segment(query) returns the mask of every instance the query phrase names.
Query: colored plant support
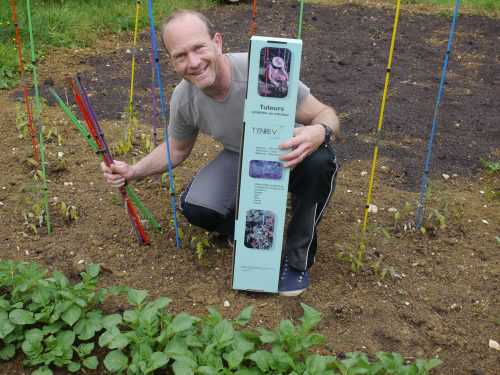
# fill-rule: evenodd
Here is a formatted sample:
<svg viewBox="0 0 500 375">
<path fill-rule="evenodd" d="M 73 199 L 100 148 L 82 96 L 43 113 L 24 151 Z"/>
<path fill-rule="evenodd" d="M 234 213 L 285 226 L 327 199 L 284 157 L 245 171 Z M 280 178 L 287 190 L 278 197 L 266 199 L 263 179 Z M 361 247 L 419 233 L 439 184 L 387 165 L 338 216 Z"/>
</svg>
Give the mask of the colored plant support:
<svg viewBox="0 0 500 375">
<path fill-rule="evenodd" d="M 381 131 L 382 131 L 385 107 L 390 79 L 390 75 L 392 67 L 393 55 L 394 50 L 400 11 L 400 0 L 396 0 L 396 8 L 392 34 L 391 39 L 389 54 L 382 100 L 379 113 L 375 144 L 371 166 L 366 204 L 364 210 L 364 217 L 361 230 L 361 239 L 358 257 L 359 262 L 364 258 L 365 250 L 365 239 L 368 222 L 369 210 L 372 197 L 373 185 L 375 177 L 379 146 L 382 135 Z"/>
<path fill-rule="evenodd" d="M 256 26 L 257 8 L 257 0 L 253 0 L 252 7 L 252 17 L 250 29 L 250 36 L 252 36 L 256 34 Z"/>
<path fill-rule="evenodd" d="M 300 4 L 299 8 L 299 12 L 297 24 L 297 34 L 296 38 L 299 39 L 301 39 L 302 29 L 303 18 L 304 0 L 299 0 Z"/>
<path fill-rule="evenodd" d="M 33 155 L 36 161 L 39 162 L 39 155 L 37 142 L 36 137 L 37 137 L 35 129 L 33 125 L 32 109 L 29 97 L 29 91 L 26 85 L 24 78 L 24 69 L 25 69 L 23 61 L 22 43 L 20 35 L 20 31 L 17 19 L 16 4 L 16 0 L 9 0 L 10 8 L 11 6 L 13 24 L 15 28 L 15 34 L 16 46 L 18 54 L 18 59 L 19 63 L 18 66 L 21 85 L 23 92 L 23 99 L 25 104 L 28 122 L 28 126 L 30 131 L 32 145 L 33 151 Z"/>
<path fill-rule="evenodd" d="M 153 52 L 153 57 L 155 65 L 156 79 L 156 84 L 159 88 L 160 104 L 160 119 L 164 129 L 164 140 L 166 147 L 166 155 L 168 168 L 169 182 L 169 191 L 173 216 L 173 220 L 175 231 L 176 246 L 180 249 L 179 226 L 178 228 L 175 188 L 173 174 L 173 168 L 170 153 L 170 148 L 167 127 L 167 111 L 164 92 L 163 89 L 163 85 L 160 72 L 160 67 L 154 22 L 152 0 L 148 0 L 148 11 L 150 26 L 151 47 Z"/>
<path fill-rule="evenodd" d="M 127 129 L 126 140 L 127 144 L 131 144 L 132 140 L 132 134 L 133 120 L 135 116 L 134 112 L 133 103 L 134 90 L 135 72 L 135 65 L 137 49 L 136 47 L 137 45 L 138 25 L 140 9 L 141 5 L 141 0 L 137 0 L 136 3 L 135 20 L 133 41 L 132 52 L 131 72 L 130 91 L 128 107 L 128 124 Z"/>
<path fill-rule="evenodd" d="M 98 147 L 98 152 L 102 154 L 103 160 L 108 167 L 112 165 L 114 161 L 111 154 L 108 146 L 104 138 L 103 132 L 98 122 L 95 114 L 91 106 L 86 93 L 80 81 L 79 76 L 77 79 L 72 81 L 72 87 L 74 91 L 76 101 L 87 123 L 90 133 L 94 139 Z M 149 238 L 145 231 L 139 218 L 136 209 L 128 195 L 124 186 L 119 188 L 119 190 L 126 207 L 133 228 L 138 239 L 141 244 L 150 244 Z"/>
<path fill-rule="evenodd" d="M 80 133 L 94 152 L 98 155 L 101 160 L 103 159 L 102 155 L 99 151 L 99 147 L 97 145 L 96 140 L 91 134 L 80 122 L 76 117 L 66 105 L 53 88 L 49 87 L 49 91 L 65 114 L 69 117 L 70 121 L 75 125 Z M 126 191 L 133 203 L 139 210 L 142 216 L 145 217 L 153 228 L 158 231 L 161 231 L 161 227 L 149 210 L 143 205 L 142 201 L 138 198 L 133 189 L 128 183 L 125 186 Z"/>
<path fill-rule="evenodd" d="M 157 147 L 157 119 L 158 121 L 157 102 L 156 90 L 155 79 L 155 67 L 153 54 L 153 50 L 151 48 L 150 53 L 150 60 L 152 76 L 151 77 L 151 89 L 152 111 L 152 119 L 151 117 L 152 125 L 152 137 L 153 145 Z"/>
<path fill-rule="evenodd" d="M 37 62 L 36 58 L 31 15 L 31 7 L 30 0 L 26 0 L 27 13 L 30 42 L 32 73 L 32 78 L 35 91 L 35 105 L 34 120 L 37 127 L 39 142 L 39 151 L 42 179 L 43 201 L 45 212 L 45 217 L 48 235 L 52 233 L 48 201 L 48 189 L 46 171 L 45 152 L 45 148 L 43 136 L 43 123 L 41 117 L 41 103 L 39 91 L 39 87 L 37 73 Z"/>
<path fill-rule="evenodd" d="M 427 154 L 424 165 L 423 175 L 421 181 L 421 186 L 419 200 L 416 213 L 416 225 L 417 229 L 420 229 L 422 225 L 424 213 L 425 200 L 428 186 L 428 179 L 432 154 L 432 149 L 437 127 L 437 117 L 441 100 L 444 90 L 444 86 L 446 79 L 446 73 L 453 40 L 456 28 L 456 23 L 460 2 L 460 0 L 455 0 L 453 16 L 450 28 L 448 42 L 443 64 L 442 67 L 441 78 L 434 110 L 431 132 L 429 137 Z"/>
</svg>

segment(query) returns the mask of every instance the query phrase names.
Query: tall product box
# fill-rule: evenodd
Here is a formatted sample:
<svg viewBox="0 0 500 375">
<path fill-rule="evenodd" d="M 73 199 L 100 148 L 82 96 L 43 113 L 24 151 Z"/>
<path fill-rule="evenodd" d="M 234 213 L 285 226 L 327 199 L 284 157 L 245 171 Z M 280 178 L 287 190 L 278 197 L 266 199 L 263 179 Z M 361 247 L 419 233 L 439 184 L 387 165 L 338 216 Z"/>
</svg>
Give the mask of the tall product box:
<svg viewBox="0 0 500 375">
<path fill-rule="evenodd" d="M 289 169 L 284 169 L 279 157 L 288 150 L 279 150 L 279 144 L 293 137 L 301 59 L 302 40 L 253 36 L 250 42 L 248 82 L 244 113 L 243 135 L 240 159 L 238 194 L 235 229 L 235 244 L 232 285 L 234 289 L 276 293 L 278 288 L 285 221 L 289 175 Z"/>
</svg>

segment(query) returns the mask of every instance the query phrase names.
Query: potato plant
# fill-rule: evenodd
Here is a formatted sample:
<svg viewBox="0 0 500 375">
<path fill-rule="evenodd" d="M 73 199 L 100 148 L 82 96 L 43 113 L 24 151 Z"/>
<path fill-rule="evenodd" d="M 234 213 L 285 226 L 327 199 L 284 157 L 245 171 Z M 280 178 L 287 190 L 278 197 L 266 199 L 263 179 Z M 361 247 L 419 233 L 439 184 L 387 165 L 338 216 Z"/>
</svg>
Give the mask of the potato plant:
<svg viewBox="0 0 500 375">
<path fill-rule="evenodd" d="M 200 318 L 184 312 L 175 315 L 167 311 L 170 300 L 164 297 L 149 301 L 147 291 L 121 287 L 106 289 L 96 287 L 100 266 L 90 265 L 80 275 L 82 280 L 73 284 L 60 272 L 49 273 L 34 263 L 21 263 L 8 260 L 0 262 L 0 360 L 11 360 L 20 350 L 24 355 L 24 364 L 36 368 L 33 375 L 52 375 L 52 368 L 62 368 L 72 373 L 104 367 L 109 374 L 149 374 L 168 369 L 177 375 L 212 375 L 219 374 L 258 375 L 272 374 L 305 375 L 365 374 L 424 375 L 441 363 L 438 359 L 419 359 L 409 364 L 397 353 L 376 353 L 374 361 L 363 353 L 348 353 L 342 360 L 332 355 L 321 355 L 316 352 L 326 339 L 315 330 L 321 319 L 319 312 L 302 303 L 304 313 L 298 322 L 283 319 L 275 329 L 262 328 L 250 329 L 246 326 L 251 319 L 252 307 L 247 307 L 234 319 L 226 319 L 217 310 L 209 308 L 207 314 Z M 121 313 L 105 315 L 100 308 L 108 294 L 126 294 L 130 308 Z M 97 353 L 98 347 L 103 351 L 101 367 Z"/>
</svg>

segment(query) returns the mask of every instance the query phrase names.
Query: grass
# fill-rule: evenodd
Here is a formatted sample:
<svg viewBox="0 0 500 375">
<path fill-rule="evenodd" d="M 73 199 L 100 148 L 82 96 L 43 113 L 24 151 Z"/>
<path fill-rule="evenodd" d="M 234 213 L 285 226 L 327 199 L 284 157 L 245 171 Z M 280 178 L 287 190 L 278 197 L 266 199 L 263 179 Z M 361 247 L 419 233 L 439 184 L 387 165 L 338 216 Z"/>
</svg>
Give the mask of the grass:
<svg viewBox="0 0 500 375">
<path fill-rule="evenodd" d="M 31 9 L 34 37 L 38 58 L 42 59 L 50 47 L 62 47 L 71 48 L 92 46 L 98 37 L 106 33 L 117 33 L 134 29 L 136 1 L 130 0 L 33 0 Z M 0 0 L 0 64 L 0 89 L 12 87 L 17 83 L 17 57 L 14 37 L 15 29 L 11 19 L 12 15 L 8 0 Z M 153 12 L 157 23 L 176 8 L 205 8 L 215 4 L 215 0 L 165 0 L 153 2 Z M 23 60 L 28 61 L 29 38 L 25 2 L 17 0 L 17 9 L 18 21 L 25 51 Z M 147 1 L 143 0 L 139 28 L 144 29 L 148 24 Z"/>
<path fill-rule="evenodd" d="M 460 13 L 465 14 L 478 15 L 492 17 L 500 17 L 500 0 L 461 0 L 460 5 Z M 401 0 L 401 5 L 407 8 L 414 9 L 418 11 L 428 11 L 440 13 L 447 12 L 452 13 L 454 5 L 454 0 Z M 377 6 L 392 5 L 396 4 L 396 0 L 306 0 L 306 2 L 329 5 L 333 4 L 354 3 L 365 5 L 372 5 Z"/>
</svg>

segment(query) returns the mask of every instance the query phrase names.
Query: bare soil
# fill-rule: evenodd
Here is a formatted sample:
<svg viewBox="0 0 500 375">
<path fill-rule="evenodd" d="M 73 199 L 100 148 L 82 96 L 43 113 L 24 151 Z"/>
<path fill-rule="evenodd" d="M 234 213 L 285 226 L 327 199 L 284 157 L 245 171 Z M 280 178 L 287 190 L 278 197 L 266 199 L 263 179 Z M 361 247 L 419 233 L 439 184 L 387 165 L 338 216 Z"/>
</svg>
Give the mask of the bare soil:
<svg viewBox="0 0 500 375">
<path fill-rule="evenodd" d="M 0 238 L 3 244 L 1 258 L 35 261 L 53 270 L 61 270 L 74 279 L 87 263 L 102 264 L 102 286 L 121 284 L 148 290 L 153 297 L 167 296 L 173 299 L 172 310 L 202 314 L 212 305 L 230 317 L 249 304 L 256 305 L 253 324 L 274 326 L 282 319 L 301 316 L 300 301 L 322 311 L 321 333 L 327 337 L 327 351 L 338 354 L 351 351 L 397 351 L 407 358 L 439 356 L 444 362 L 435 374 L 498 375 L 500 353 L 488 347 L 489 338 L 500 342 L 500 247 L 494 237 L 500 235 L 499 175 L 488 173 L 480 167 L 480 159 L 500 159 L 500 106 L 498 100 L 500 79 L 499 20 L 475 16 L 461 16 L 451 57 L 434 147 L 425 234 L 413 231 L 415 205 L 448 36 L 450 15 L 417 14 L 403 9 L 400 20 L 373 201 L 379 212 L 370 214 L 369 243 L 363 272 L 355 273 L 341 255 L 357 250 L 357 232 L 366 198 L 367 185 L 394 14 L 392 9 L 346 5 L 326 6 L 306 5 L 304 18 L 302 80 L 311 87 L 312 93 L 337 109 L 342 120 L 343 134 L 336 147 L 341 166 L 336 193 L 319 230 L 319 251 L 316 265 L 311 269 L 312 285 L 301 297 L 289 299 L 271 295 L 238 292 L 230 289 L 232 250 L 218 240 L 199 258 L 190 246 L 190 239 L 207 235 L 180 219 L 185 233 L 182 249 L 175 249 L 168 196 L 157 177 L 134 184 L 139 196 L 167 229 L 164 234 L 153 234 L 152 246 L 142 248 L 136 242 L 117 192 L 103 182 L 96 158 L 50 97 L 44 107 L 45 126 L 61 134 L 61 146 L 54 137 L 47 145 L 51 215 L 55 232 L 48 236 L 41 227 L 36 235 L 24 222 L 23 212 L 29 212 L 34 199 L 30 141 L 19 137 L 15 127 L 19 89 L 0 93 L 2 137 L 0 150 L 3 160 L 0 181 Z M 130 81 L 131 35 L 105 36 L 94 49 L 54 50 L 40 66 L 41 81 L 51 80 L 64 99 L 64 76 L 80 72 L 110 143 L 115 143 L 123 136 Z M 150 135 L 151 111 L 151 73 L 148 34 L 143 33 L 138 46 L 134 104 L 140 119 L 133 152 L 123 158 L 136 161 L 145 154 L 143 137 Z M 249 3 L 217 7 L 207 13 L 223 34 L 226 51 L 246 51 L 251 10 Z M 281 0 L 259 2 L 256 34 L 293 37 L 297 10 L 294 2 Z M 176 170 L 177 190 L 187 183 L 193 174 L 222 148 L 214 142 L 202 136 L 189 160 Z M 65 224 L 56 205 L 61 201 L 78 207 L 79 218 L 75 223 Z M 0 366 L 1 374 L 25 374 L 20 357 Z M 162 52 L 163 79 L 170 93 L 177 79 Z M 123 301 L 107 302 L 107 311 L 119 310 Z M 393 207 L 399 211 L 401 218 L 396 221 Z"/>
</svg>

